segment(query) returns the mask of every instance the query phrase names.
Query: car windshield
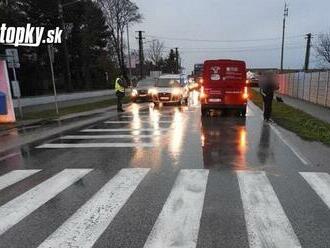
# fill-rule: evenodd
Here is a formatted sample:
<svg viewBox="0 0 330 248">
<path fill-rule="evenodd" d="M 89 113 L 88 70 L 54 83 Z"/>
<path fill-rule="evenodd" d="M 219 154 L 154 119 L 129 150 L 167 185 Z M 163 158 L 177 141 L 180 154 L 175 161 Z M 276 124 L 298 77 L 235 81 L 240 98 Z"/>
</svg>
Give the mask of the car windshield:
<svg viewBox="0 0 330 248">
<path fill-rule="evenodd" d="M 142 81 L 144 82 L 139 82 L 137 83 L 137 87 L 152 87 L 156 84 L 155 83 L 154 81 Z"/>
<path fill-rule="evenodd" d="M 180 87 L 180 84 L 179 79 L 172 79 L 160 78 L 162 79 L 158 79 L 156 83 L 156 87 Z"/>
</svg>

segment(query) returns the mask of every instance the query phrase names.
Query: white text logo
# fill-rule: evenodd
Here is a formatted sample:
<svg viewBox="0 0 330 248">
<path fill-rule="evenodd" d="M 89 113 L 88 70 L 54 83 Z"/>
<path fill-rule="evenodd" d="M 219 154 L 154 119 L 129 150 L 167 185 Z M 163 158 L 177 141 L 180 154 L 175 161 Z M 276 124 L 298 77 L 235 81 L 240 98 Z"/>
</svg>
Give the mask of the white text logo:
<svg viewBox="0 0 330 248">
<path fill-rule="evenodd" d="M 0 28 L 0 44 L 11 45 L 16 46 L 14 47 L 23 46 L 38 47 L 41 43 L 46 44 L 56 44 L 61 43 L 61 37 L 63 30 L 57 27 L 53 30 L 48 30 L 44 36 L 45 28 L 43 27 L 32 27 L 31 24 L 27 24 L 26 27 L 7 27 L 6 24 L 2 24 Z"/>
</svg>

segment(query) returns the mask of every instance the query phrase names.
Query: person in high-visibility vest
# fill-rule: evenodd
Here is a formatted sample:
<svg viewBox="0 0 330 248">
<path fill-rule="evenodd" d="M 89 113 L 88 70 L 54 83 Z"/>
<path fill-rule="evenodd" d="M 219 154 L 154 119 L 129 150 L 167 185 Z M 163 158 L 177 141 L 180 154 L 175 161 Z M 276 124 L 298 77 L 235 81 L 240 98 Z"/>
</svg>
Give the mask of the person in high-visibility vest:
<svg viewBox="0 0 330 248">
<path fill-rule="evenodd" d="M 122 107 L 122 100 L 125 96 L 125 84 L 122 78 L 118 77 L 115 82 L 115 91 L 117 98 L 117 111 L 120 112 L 124 112 L 123 108 Z"/>
</svg>

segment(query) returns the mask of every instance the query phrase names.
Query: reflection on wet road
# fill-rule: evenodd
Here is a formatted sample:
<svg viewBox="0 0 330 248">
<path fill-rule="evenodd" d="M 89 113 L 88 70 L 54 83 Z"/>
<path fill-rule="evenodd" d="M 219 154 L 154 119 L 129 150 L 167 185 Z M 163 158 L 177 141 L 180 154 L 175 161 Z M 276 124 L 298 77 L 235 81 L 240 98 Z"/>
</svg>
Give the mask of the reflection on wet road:
<svg viewBox="0 0 330 248">
<path fill-rule="evenodd" d="M 57 137 L 26 146 L 1 156 L 0 161 L 0 218 L 0 243 L 1 247 L 166 247 L 330 247 L 329 233 L 330 225 L 329 201 L 330 189 L 330 170 L 308 167 L 287 146 L 270 125 L 261 122 L 260 113 L 249 107 L 246 119 L 232 114 L 224 116 L 220 113 L 201 118 L 197 92 L 190 99 L 189 106 L 165 106 L 156 108 L 152 105 L 133 104 L 127 112 L 83 128 L 65 133 Z"/>
</svg>

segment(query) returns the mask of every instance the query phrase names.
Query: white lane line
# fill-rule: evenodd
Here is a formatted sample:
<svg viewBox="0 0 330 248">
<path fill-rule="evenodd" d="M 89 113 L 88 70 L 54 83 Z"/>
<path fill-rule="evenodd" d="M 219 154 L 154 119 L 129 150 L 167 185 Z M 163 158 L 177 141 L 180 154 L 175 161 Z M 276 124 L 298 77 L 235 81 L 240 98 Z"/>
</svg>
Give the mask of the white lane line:
<svg viewBox="0 0 330 248">
<path fill-rule="evenodd" d="M 82 132 L 125 132 L 142 131 L 147 131 L 151 132 L 156 131 L 165 131 L 171 129 L 169 128 L 117 128 L 113 129 L 86 129 L 79 131 Z"/>
<path fill-rule="evenodd" d="M 137 116 L 133 115 L 122 115 L 119 117 L 128 118 L 141 118 L 139 117 L 143 118 L 150 117 L 150 118 L 159 117 L 159 118 L 166 117 L 166 118 L 170 117 L 174 117 L 174 115 L 162 114 L 157 114 L 153 115 L 135 115 Z"/>
<path fill-rule="evenodd" d="M 307 182 L 318 195 L 329 208 L 330 208 L 330 175 L 326 173 L 318 173 L 300 172 L 301 175 Z"/>
<path fill-rule="evenodd" d="M 274 125 L 270 125 L 271 128 L 277 135 L 286 146 L 296 155 L 303 164 L 307 165 L 311 165 L 311 162 L 299 151 L 293 146 L 284 138 L 282 134 Z"/>
<path fill-rule="evenodd" d="M 134 124 L 134 123 L 133 119 L 132 121 L 106 121 L 103 123 L 108 124 L 132 124 L 130 123 Z M 173 122 L 171 121 L 167 121 L 151 120 L 149 121 L 140 121 L 138 122 L 144 123 L 148 123 L 152 124 L 156 122 L 156 123 L 160 123 L 169 124 Z"/>
<path fill-rule="evenodd" d="M 0 206 L 0 235 L 5 232 L 34 211 L 68 187 L 83 177 L 92 170 L 90 169 L 65 169 L 54 176 L 45 181 L 31 189 L 25 193 L 10 201 L 4 205 Z"/>
<path fill-rule="evenodd" d="M 0 162 L 8 159 L 16 156 L 20 155 L 20 153 L 11 153 L 13 154 L 9 154 L 0 158 Z"/>
<path fill-rule="evenodd" d="M 285 139 L 282 134 L 275 125 L 277 124 L 269 124 L 271 128 L 281 141 L 288 147 L 303 164 L 308 165 L 312 165 L 311 161 L 310 161 L 296 148 Z M 260 114 L 259 116 L 262 121 L 263 121 L 262 112 L 254 103 L 250 102 L 249 101 L 249 105 L 252 109 Z"/>
<path fill-rule="evenodd" d="M 73 247 L 88 248 L 93 246 L 94 244 L 111 222 L 133 193 L 150 169 L 122 169 L 118 174 L 107 183 L 73 215 L 41 244 L 38 248 Z"/>
<path fill-rule="evenodd" d="M 243 205 L 247 229 L 250 248 L 273 247 L 280 248 L 289 248 L 301 247 L 301 246 L 285 213 L 265 173 L 263 172 L 238 171 L 237 174 Z"/>
<path fill-rule="evenodd" d="M 1 190 L 22 180 L 40 171 L 41 170 L 34 170 L 30 169 L 32 170 L 15 170 L 8 173 L 4 175 L 0 176 L 0 190 Z"/>
<path fill-rule="evenodd" d="M 112 139 L 119 138 L 117 139 L 133 138 L 131 139 L 138 138 L 153 138 L 157 136 L 159 136 L 159 134 L 153 134 L 151 135 L 71 135 L 60 137 L 60 139 L 65 140 L 72 140 L 91 139 Z"/>
<path fill-rule="evenodd" d="M 59 149 L 78 148 L 150 148 L 154 147 L 154 144 L 150 143 L 142 143 L 138 142 L 140 143 L 88 143 L 68 144 L 58 144 L 54 143 L 48 144 L 44 144 L 36 147 L 36 148 L 43 149 Z"/>
<path fill-rule="evenodd" d="M 174 186 L 151 232 L 144 246 L 145 248 L 166 247 L 176 247 L 195 248 L 197 243 L 200 222 L 203 206 L 209 170 L 181 170 L 177 178 Z"/>
</svg>

